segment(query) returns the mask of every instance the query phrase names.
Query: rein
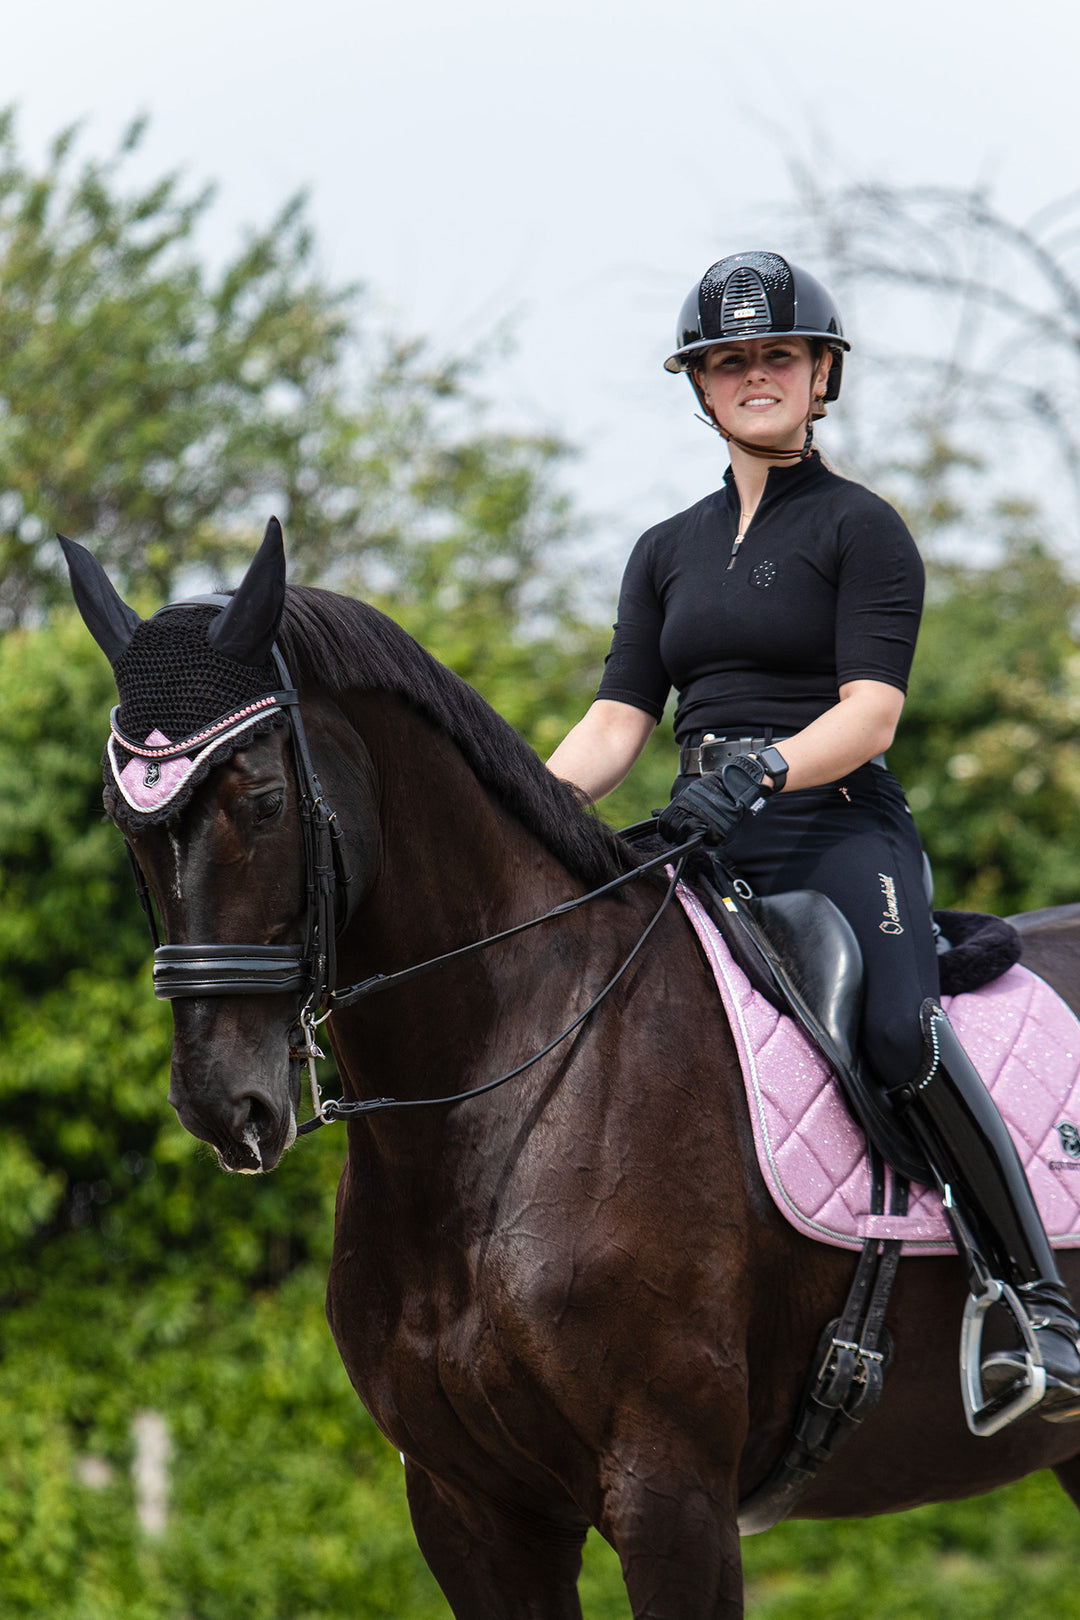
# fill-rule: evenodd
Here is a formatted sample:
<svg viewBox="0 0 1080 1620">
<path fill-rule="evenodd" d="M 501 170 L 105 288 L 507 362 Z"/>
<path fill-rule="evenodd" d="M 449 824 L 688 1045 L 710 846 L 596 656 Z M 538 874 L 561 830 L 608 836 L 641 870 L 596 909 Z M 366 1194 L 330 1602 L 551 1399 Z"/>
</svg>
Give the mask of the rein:
<svg viewBox="0 0 1080 1620">
<path fill-rule="evenodd" d="M 330 1001 L 337 1005 L 350 1005 L 368 994 L 410 979 L 442 965 L 467 956 L 565 914 L 620 887 L 653 868 L 676 860 L 664 898 L 620 967 L 596 997 L 564 1030 L 534 1055 L 504 1075 L 475 1088 L 441 1098 L 401 1100 L 387 1097 L 354 1101 L 330 1099 L 320 1105 L 314 1117 L 296 1128 L 299 1137 L 337 1120 L 382 1111 L 409 1108 L 448 1106 L 496 1089 L 537 1063 L 570 1035 L 600 1006 L 628 969 L 651 934 L 674 895 L 690 853 L 702 840 L 701 832 L 680 846 L 655 858 L 598 889 L 510 929 L 390 975 L 376 975 L 341 992 L 331 992 Z M 322 1023 L 333 1010 L 333 1005 L 315 1024 Z"/>
<path fill-rule="evenodd" d="M 137 892 L 154 944 L 153 990 L 159 999 L 278 994 L 298 990 L 306 995 L 289 1038 L 289 1058 L 306 1064 L 314 1116 L 296 1129 L 299 1137 L 340 1119 L 390 1109 L 447 1106 L 490 1091 L 523 1073 L 570 1036 L 603 1002 L 630 967 L 672 899 L 690 853 L 703 839 L 703 831 L 586 894 L 515 926 L 391 974 L 377 974 L 345 988 L 336 989 L 336 938 L 348 919 L 347 889 L 350 882 L 339 819 L 324 797 L 310 755 L 298 698 L 277 645 L 272 653 L 282 688 L 256 707 L 279 707 L 286 717 L 291 735 L 303 839 L 306 888 L 305 933 L 303 945 L 163 944 L 146 880 L 130 843 L 125 840 Z M 324 1056 L 316 1041 L 316 1029 L 335 1011 L 563 916 L 673 861 L 670 880 L 662 901 L 622 964 L 589 1006 L 541 1050 L 509 1072 L 469 1091 L 434 1099 L 321 1100 L 315 1061 Z M 164 611 L 204 603 L 225 606 L 229 597 L 208 596 L 171 604 Z M 201 741 L 220 732 L 222 723 L 217 721 L 194 740 Z M 189 740 L 156 752 L 175 753 L 193 743 Z M 150 758 L 150 751 L 142 746 L 140 756 Z"/>
</svg>

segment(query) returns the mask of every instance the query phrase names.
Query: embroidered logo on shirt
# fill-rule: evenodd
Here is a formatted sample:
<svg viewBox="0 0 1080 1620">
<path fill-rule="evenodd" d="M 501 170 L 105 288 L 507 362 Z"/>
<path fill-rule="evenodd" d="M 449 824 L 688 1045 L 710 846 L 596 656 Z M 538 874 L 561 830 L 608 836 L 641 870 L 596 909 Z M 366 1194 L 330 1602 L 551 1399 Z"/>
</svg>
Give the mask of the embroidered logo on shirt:
<svg viewBox="0 0 1080 1620">
<path fill-rule="evenodd" d="M 764 590 L 768 588 L 775 580 L 777 573 L 777 565 L 772 561 L 767 559 L 758 563 L 751 573 L 749 583 L 756 588 Z"/>
</svg>

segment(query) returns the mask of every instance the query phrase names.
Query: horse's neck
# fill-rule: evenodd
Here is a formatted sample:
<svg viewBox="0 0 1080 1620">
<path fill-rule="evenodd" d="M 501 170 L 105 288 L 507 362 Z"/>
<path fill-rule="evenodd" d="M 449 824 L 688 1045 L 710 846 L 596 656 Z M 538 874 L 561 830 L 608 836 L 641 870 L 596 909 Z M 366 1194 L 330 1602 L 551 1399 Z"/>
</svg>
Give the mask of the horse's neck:
<svg viewBox="0 0 1080 1620">
<path fill-rule="evenodd" d="M 369 716 L 364 733 L 378 782 L 378 873 L 339 943 L 339 984 L 396 971 L 475 942 L 548 910 L 582 890 L 558 860 L 483 788 L 454 745 L 414 716 L 392 712 L 393 724 L 381 732 Z M 470 1064 L 491 1064 L 486 1033 L 500 1027 L 508 1012 L 539 985 L 556 1018 L 580 975 L 572 963 L 552 959 L 561 925 L 556 922 L 513 943 L 495 946 L 402 986 L 385 990 L 363 1003 L 366 1049 L 364 1090 L 405 1085 L 437 1094 L 442 1080 L 420 1076 L 447 1077 L 450 1052 L 460 1047 L 461 1061 L 448 1090 L 471 1082 Z"/>
<path fill-rule="evenodd" d="M 577 887 L 563 866 L 482 787 L 455 747 L 441 737 L 427 735 L 422 748 L 406 743 L 390 771 L 382 773 L 381 814 L 382 863 L 377 887 L 386 929 L 409 946 L 429 952 L 463 944 L 462 930 L 496 931 L 569 897 Z"/>
</svg>

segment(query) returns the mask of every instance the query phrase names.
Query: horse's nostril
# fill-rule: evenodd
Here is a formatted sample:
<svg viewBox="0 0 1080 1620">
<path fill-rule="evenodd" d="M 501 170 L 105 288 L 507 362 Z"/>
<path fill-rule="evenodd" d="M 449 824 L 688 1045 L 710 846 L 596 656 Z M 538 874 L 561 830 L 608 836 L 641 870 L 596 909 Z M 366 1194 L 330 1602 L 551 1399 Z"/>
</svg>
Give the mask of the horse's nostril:
<svg viewBox="0 0 1080 1620">
<path fill-rule="evenodd" d="M 239 1112 L 238 1132 L 246 1141 L 251 1135 L 259 1142 L 272 1132 L 273 1122 L 270 1111 L 262 1100 L 255 1096 L 244 1099 Z"/>
<path fill-rule="evenodd" d="M 244 1145 L 254 1161 L 254 1167 L 260 1171 L 264 1170 L 263 1143 L 272 1133 L 273 1123 L 270 1112 L 262 1101 L 254 1097 L 243 1099 L 239 1110 L 235 1135 Z"/>
</svg>

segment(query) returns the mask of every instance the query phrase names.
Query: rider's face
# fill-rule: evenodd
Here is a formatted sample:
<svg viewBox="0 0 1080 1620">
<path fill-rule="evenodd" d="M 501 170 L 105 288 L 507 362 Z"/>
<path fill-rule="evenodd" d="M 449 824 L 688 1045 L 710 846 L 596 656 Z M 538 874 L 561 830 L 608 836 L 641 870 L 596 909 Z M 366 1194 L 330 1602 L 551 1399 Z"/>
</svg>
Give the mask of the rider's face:
<svg viewBox="0 0 1080 1620">
<path fill-rule="evenodd" d="M 816 367 L 809 342 L 805 338 L 780 336 L 720 344 L 706 351 L 704 362 L 697 375 L 706 401 L 722 428 L 748 443 L 780 449 L 801 445 L 813 391 L 823 392 L 830 359 L 827 350 Z"/>
</svg>

